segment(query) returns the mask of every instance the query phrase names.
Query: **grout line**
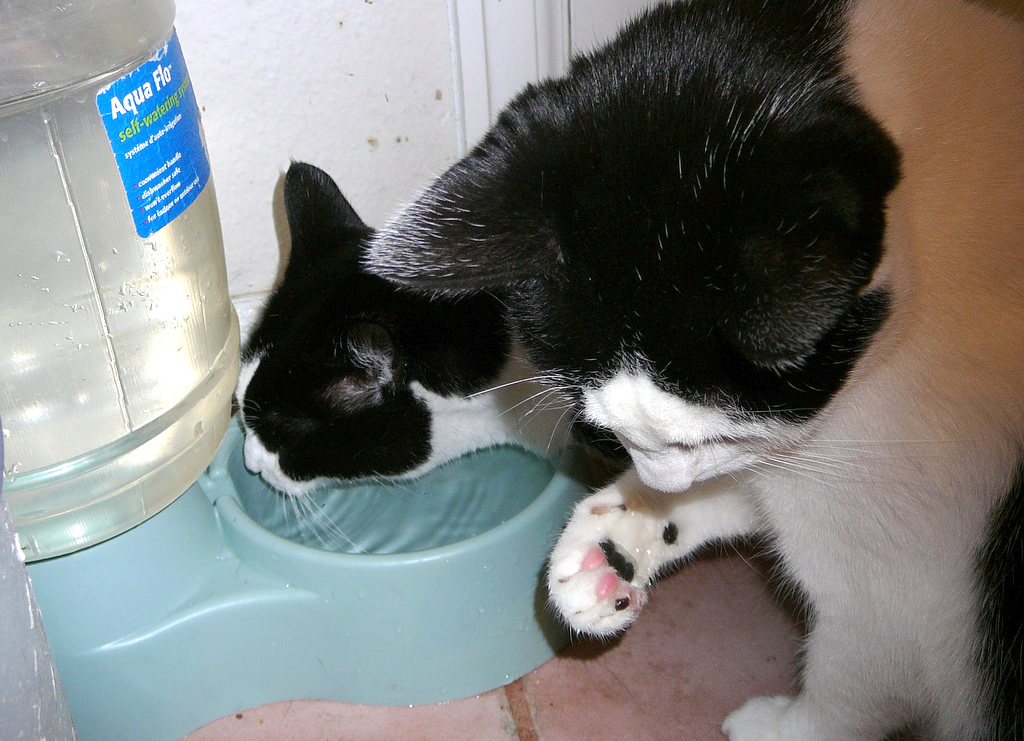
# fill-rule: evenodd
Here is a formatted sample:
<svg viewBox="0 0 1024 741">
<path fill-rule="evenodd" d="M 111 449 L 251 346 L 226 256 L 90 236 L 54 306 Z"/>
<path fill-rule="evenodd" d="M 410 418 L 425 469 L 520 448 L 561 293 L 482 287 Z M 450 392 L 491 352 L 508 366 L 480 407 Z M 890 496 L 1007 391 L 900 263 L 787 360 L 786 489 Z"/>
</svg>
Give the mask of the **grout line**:
<svg viewBox="0 0 1024 741">
<path fill-rule="evenodd" d="M 509 709 L 516 728 L 518 741 L 541 741 L 540 736 L 534 724 L 521 678 L 503 688 L 509 705 Z"/>
</svg>

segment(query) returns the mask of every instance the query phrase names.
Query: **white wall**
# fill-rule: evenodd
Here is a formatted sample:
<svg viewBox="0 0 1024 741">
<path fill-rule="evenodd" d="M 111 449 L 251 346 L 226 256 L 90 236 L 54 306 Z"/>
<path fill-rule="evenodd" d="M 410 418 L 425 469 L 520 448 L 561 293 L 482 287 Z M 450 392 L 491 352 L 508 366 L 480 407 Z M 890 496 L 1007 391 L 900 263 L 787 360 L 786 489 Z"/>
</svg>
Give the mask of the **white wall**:
<svg viewBox="0 0 1024 741">
<path fill-rule="evenodd" d="M 365 221 L 372 226 L 379 225 L 478 140 L 505 102 L 527 82 L 563 72 L 569 53 L 583 51 L 611 35 L 618 24 L 650 0 L 290 0 L 177 0 L 176 26 L 202 114 L 222 220 L 230 290 L 245 329 L 277 277 L 286 245 L 279 183 L 291 159 L 309 161 L 330 173 Z"/>
<path fill-rule="evenodd" d="M 487 129 L 507 102 L 528 82 L 561 75 L 565 70 L 571 56 L 584 53 L 611 37 L 621 24 L 658 0 L 477 0 L 450 0 L 452 9 L 455 69 L 457 132 L 460 138 L 460 152 L 471 146 Z"/>
<path fill-rule="evenodd" d="M 290 159 L 309 161 L 329 172 L 366 222 L 375 226 L 457 158 L 447 0 L 218 0 L 177 0 L 176 26 L 201 109 L 222 220 L 231 295 L 237 298 L 269 289 L 277 276 L 280 251 L 271 204 Z"/>
<path fill-rule="evenodd" d="M 571 46 L 574 54 L 582 54 L 592 49 L 610 38 L 623 23 L 634 17 L 647 7 L 657 4 L 658 0 L 571 0 Z"/>
</svg>

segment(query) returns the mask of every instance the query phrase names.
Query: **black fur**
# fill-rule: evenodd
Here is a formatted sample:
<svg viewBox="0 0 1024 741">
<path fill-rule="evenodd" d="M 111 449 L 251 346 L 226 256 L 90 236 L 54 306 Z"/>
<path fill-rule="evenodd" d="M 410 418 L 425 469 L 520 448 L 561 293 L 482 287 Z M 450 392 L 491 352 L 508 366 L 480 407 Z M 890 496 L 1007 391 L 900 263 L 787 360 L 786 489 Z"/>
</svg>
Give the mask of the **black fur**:
<svg viewBox="0 0 1024 741">
<path fill-rule="evenodd" d="M 625 370 L 646 374 L 671 394 L 745 417 L 769 416 L 791 422 L 805 421 L 828 405 L 889 315 L 892 298 L 886 288 L 869 287 L 882 253 L 886 199 L 900 178 L 900 158 L 894 143 L 859 103 L 842 69 L 843 0 L 692 0 L 660 6 L 630 25 L 608 46 L 574 63 L 566 77 L 530 87 L 512 102 L 483 141 L 374 241 L 366 253 L 370 272 L 426 292 L 456 294 L 502 291 L 515 332 L 535 364 L 578 397 Z M 1024 470 L 1022 465 L 992 523 L 990 539 L 978 556 L 981 600 L 979 660 L 987 678 L 993 727 L 985 740 L 1024 739 L 1021 709 L 1024 698 Z M 600 543 L 611 566 L 627 581 L 633 565 L 608 541 Z M 666 528 L 662 537 L 669 544 L 679 535 Z"/>
<path fill-rule="evenodd" d="M 426 459 L 430 452 L 430 414 L 423 402 L 414 396 L 408 385 L 414 381 L 439 394 L 466 394 L 484 387 L 508 357 L 509 337 L 498 301 L 484 294 L 456 300 L 432 300 L 403 291 L 359 269 L 359 255 L 372 230 L 363 223 L 328 176 L 310 164 L 294 163 L 285 177 L 284 193 L 292 244 L 290 259 L 283 279 L 265 307 L 263 316 L 243 353 L 243 362 L 264 356 L 245 393 L 243 413 L 246 422 L 270 451 L 279 453 L 281 470 L 297 482 L 319 477 L 353 478 L 404 473 Z"/>
<path fill-rule="evenodd" d="M 506 294 L 513 325 L 539 368 L 559 370 L 563 384 L 578 389 L 597 384 L 619 370 L 624 356 L 642 357 L 648 371 L 665 389 L 691 401 L 714 404 L 740 414 L 805 418 L 820 409 L 844 382 L 854 362 L 887 315 L 888 296 L 863 292 L 880 258 L 885 198 L 898 179 L 898 153 L 882 129 L 858 106 L 840 68 L 839 2 L 694 1 L 660 6 L 635 22 L 605 49 L 575 62 L 567 77 L 528 88 L 507 109 L 481 144 L 448 172 L 371 248 L 368 265 L 375 274 L 428 291 L 447 293 L 500 290 Z"/>
<path fill-rule="evenodd" d="M 615 571 L 621 579 L 627 582 L 631 582 L 635 574 L 635 567 L 625 554 L 618 550 L 616 546 L 612 541 L 606 540 L 602 540 L 599 545 L 603 552 L 608 563 Z"/>
<path fill-rule="evenodd" d="M 989 695 L 988 700 L 993 718 L 991 730 L 985 741 L 999 741 L 1024 738 L 1024 716 L 1021 711 L 1024 700 L 1024 619 L 1024 504 L 1024 464 L 1019 464 L 1015 477 L 1002 504 L 993 517 L 989 538 L 979 556 L 981 600 L 980 632 L 983 642 L 980 648 L 980 656 Z"/>
</svg>

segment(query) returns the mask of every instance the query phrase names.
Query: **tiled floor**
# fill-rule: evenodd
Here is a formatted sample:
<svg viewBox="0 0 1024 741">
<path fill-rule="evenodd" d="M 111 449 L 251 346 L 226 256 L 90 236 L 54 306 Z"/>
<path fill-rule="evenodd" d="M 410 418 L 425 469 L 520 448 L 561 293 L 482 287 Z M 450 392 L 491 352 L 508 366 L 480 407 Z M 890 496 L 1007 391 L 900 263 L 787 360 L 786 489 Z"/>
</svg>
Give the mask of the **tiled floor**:
<svg viewBox="0 0 1024 741">
<path fill-rule="evenodd" d="M 744 549 L 726 554 L 703 556 L 661 582 L 637 624 L 623 636 L 606 644 L 580 639 L 543 666 L 513 684 L 478 697 L 439 705 L 407 708 L 380 708 L 330 702 L 296 701 L 263 706 L 215 721 L 187 736 L 183 741 L 504 741 L 685 741 L 723 738 L 718 729 L 725 714 L 753 695 L 793 691 L 799 632 L 789 612 L 776 604 L 764 579 L 765 566 Z"/>
</svg>

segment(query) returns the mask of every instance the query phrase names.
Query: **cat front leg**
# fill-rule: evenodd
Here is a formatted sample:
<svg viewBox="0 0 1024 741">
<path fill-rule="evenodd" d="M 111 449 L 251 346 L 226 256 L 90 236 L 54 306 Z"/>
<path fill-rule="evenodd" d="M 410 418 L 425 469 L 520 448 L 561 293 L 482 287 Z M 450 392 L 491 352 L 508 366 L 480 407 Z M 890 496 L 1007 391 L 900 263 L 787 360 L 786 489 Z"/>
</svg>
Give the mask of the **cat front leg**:
<svg viewBox="0 0 1024 741">
<path fill-rule="evenodd" d="M 722 733 L 731 741 L 879 741 L 900 730 L 907 723 L 909 703 L 904 685 L 905 668 L 912 664 L 898 646 L 885 639 L 886 631 L 876 625 L 868 628 L 862 623 L 832 613 L 819 612 L 805 644 L 802 691 L 795 696 L 754 697 L 727 716 L 722 726 Z M 966 739 L 972 737 L 966 733 L 948 738 Z"/>
<path fill-rule="evenodd" d="M 879 720 L 892 717 L 893 711 L 885 711 L 873 717 L 866 717 L 856 712 L 840 712 L 852 706 L 842 704 L 840 695 L 835 698 L 835 705 L 821 706 L 808 692 L 795 696 L 769 696 L 752 698 L 725 718 L 721 732 L 731 741 L 876 741 L 889 737 L 888 733 L 896 728 Z"/>
<path fill-rule="evenodd" d="M 696 484 L 683 493 L 668 494 L 650 489 L 640 481 L 634 469 L 630 469 L 612 484 L 579 502 L 551 555 L 548 573 L 548 589 L 553 605 L 573 630 L 600 636 L 613 635 L 632 624 L 647 601 L 648 590 L 662 570 L 708 542 L 749 534 L 758 528 L 758 521 L 750 500 L 733 479 L 725 477 Z"/>
</svg>

